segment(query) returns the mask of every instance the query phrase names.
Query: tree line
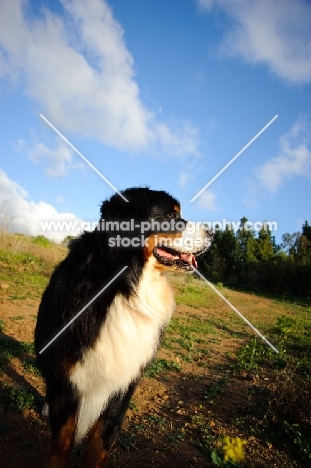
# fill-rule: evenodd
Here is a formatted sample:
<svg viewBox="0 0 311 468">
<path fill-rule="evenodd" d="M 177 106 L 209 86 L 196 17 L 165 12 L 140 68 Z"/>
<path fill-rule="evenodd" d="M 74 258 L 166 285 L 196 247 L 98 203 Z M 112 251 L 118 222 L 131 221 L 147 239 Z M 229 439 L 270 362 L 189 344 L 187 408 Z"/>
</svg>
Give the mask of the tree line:
<svg viewBox="0 0 311 468">
<path fill-rule="evenodd" d="M 282 236 L 282 243 L 277 245 L 268 226 L 264 224 L 261 230 L 257 233 L 253 230 L 245 227 L 248 221 L 245 217 L 241 219 L 240 227 L 235 233 L 231 225 L 227 225 L 224 231 L 216 231 L 212 245 L 206 254 L 198 258 L 199 270 L 209 279 L 214 282 L 220 282 L 229 287 L 235 287 L 265 293 L 271 293 L 300 296 L 311 298 L 311 227 L 306 220 L 302 227 L 302 231 L 291 234 L 287 233 Z"/>
</svg>

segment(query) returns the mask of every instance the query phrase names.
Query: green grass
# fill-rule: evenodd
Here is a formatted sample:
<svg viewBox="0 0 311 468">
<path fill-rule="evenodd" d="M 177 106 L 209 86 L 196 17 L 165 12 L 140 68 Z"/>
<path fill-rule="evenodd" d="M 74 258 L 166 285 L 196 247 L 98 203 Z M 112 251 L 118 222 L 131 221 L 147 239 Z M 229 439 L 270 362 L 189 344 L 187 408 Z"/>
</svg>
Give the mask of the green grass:
<svg viewBox="0 0 311 468">
<path fill-rule="evenodd" d="M 37 370 L 34 354 L 34 347 L 33 343 L 29 342 L 21 342 L 14 339 L 8 336 L 2 335 L 4 336 L 0 336 L 0 366 L 2 369 L 10 362 L 12 358 L 16 357 L 23 361 L 23 366 L 26 372 L 36 375 L 40 375 L 38 368 Z M 25 358 L 25 353 L 27 355 Z"/>
<path fill-rule="evenodd" d="M 210 292 L 202 282 L 202 287 L 200 283 L 197 285 L 188 285 L 180 289 L 175 295 L 175 300 L 177 304 L 183 304 L 188 306 L 192 308 L 204 308 L 211 304 L 213 298 Z"/>
<path fill-rule="evenodd" d="M 33 243 L 40 246 L 47 247 L 51 247 L 53 246 L 53 242 L 52 242 L 44 236 L 40 235 L 33 239 Z"/>
<path fill-rule="evenodd" d="M 269 338 L 273 341 L 280 352 L 276 354 L 266 345 L 257 339 L 253 339 L 239 349 L 236 354 L 236 365 L 239 370 L 256 371 L 271 369 L 275 370 L 274 379 L 270 385 L 254 387 L 250 395 L 248 411 L 246 422 L 256 419 L 256 424 L 253 429 L 257 436 L 268 438 L 276 444 L 280 439 L 288 451 L 294 455 L 296 459 L 306 462 L 311 462 L 311 364 L 310 360 L 311 342 L 311 310 L 294 306 L 295 315 L 290 316 L 284 315 L 277 318 L 275 323 L 271 330 Z"/>
<path fill-rule="evenodd" d="M 22 343 L 18 341 L 13 338 L 6 336 L 0 336 L 0 353 L 2 356 L 6 353 L 12 357 L 16 357 L 23 353 L 24 349 Z"/>
<path fill-rule="evenodd" d="M 224 393 L 224 390 L 228 383 L 228 377 L 217 377 L 212 380 L 212 382 L 201 391 L 202 398 L 208 400 L 217 396 Z"/>
<path fill-rule="evenodd" d="M 202 320 L 202 318 L 194 314 L 190 317 L 173 317 L 165 332 L 162 346 L 166 349 L 175 351 L 176 354 L 182 359 L 187 362 L 200 361 L 208 353 L 209 339 L 208 335 L 216 334 L 213 326 L 207 321 Z"/>
<path fill-rule="evenodd" d="M 149 414 L 145 416 L 145 418 L 150 424 L 158 426 L 164 426 L 166 423 L 166 419 L 155 414 Z"/>
<path fill-rule="evenodd" d="M 164 372 L 169 371 L 179 372 L 181 369 L 181 365 L 175 362 L 160 358 L 156 358 L 150 365 L 146 371 L 145 372 L 145 377 L 149 378 L 153 378 Z"/>
<path fill-rule="evenodd" d="M 65 255 L 67 249 L 63 246 L 57 245 L 47 239 L 43 236 L 32 238 L 15 234 L 5 233 L 2 239 L 0 254 L 1 269 L 0 274 L 0 281 L 4 282 L 9 284 L 9 288 L 4 292 L 0 291 L 0 297 L 5 294 L 9 296 L 11 300 L 38 299 L 41 295 L 47 283 L 56 263 Z"/>
<path fill-rule="evenodd" d="M 119 445 L 125 450 L 131 450 L 135 448 L 135 444 L 136 436 L 133 434 L 129 433 L 121 432 L 118 438 L 118 445 Z"/>
<path fill-rule="evenodd" d="M 268 360 L 272 358 L 274 351 L 255 337 L 247 344 L 238 349 L 236 353 L 236 358 L 237 368 L 240 370 L 252 371 L 258 369 L 260 365 L 264 364 Z"/>
<path fill-rule="evenodd" d="M 35 354 L 34 344 L 31 342 L 21 342 L 21 345 L 24 351 L 25 352 L 29 354 Z"/>
<path fill-rule="evenodd" d="M 185 440 L 186 435 L 182 432 L 178 432 L 178 430 L 170 434 L 169 432 L 166 436 L 166 438 L 168 443 L 171 447 L 175 447 Z"/>
<path fill-rule="evenodd" d="M 41 374 L 38 368 L 36 363 L 36 359 L 33 357 L 28 357 L 23 363 L 23 367 L 26 373 L 32 374 L 33 375 L 40 376 Z"/>
<path fill-rule="evenodd" d="M 27 342 L 20 342 L 8 336 L 2 335 L 4 336 L 0 336 L 0 366 L 3 371 L 9 364 L 12 358 L 16 357 L 21 361 L 25 372 L 36 376 L 40 376 L 40 373 L 36 365 L 34 354 L 34 347 L 33 343 Z M 10 386 L 3 382 L 0 382 L 0 396 L 6 407 L 15 411 L 22 412 L 28 409 L 36 409 L 36 396 L 30 391 L 21 387 L 15 383 L 14 385 Z"/>
<path fill-rule="evenodd" d="M 291 317 L 283 315 L 277 318 L 275 324 L 269 333 L 269 338 L 276 346 L 279 352 L 278 354 L 256 337 L 240 348 L 236 353 L 237 367 L 241 370 L 254 370 L 265 364 L 277 368 L 285 368 L 288 363 L 296 367 L 296 371 L 307 377 L 311 377 L 311 363 L 310 359 L 311 351 L 311 314 L 307 311 L 296 308 L 296 315 Z"/>
<path fill-rule="evenodd" d="M 177 280 L 172 283 L 179 289 L 176 295 L 178 301 L 192 308 L 205 308 L 208 319 L 202 323 L 202 318 L 198 319 L 194 313 L 184 317 L 173 319 L 166 332 L 164 339 L 164 348 L 173 351 L 178 355 L 182 352 L 187 356 L 194 356 L 197 351 L 208 353 L 213 333 L 217 332 L 217 336 L 228 336 L 242 338 L 244 342 L 235 353 L 230 354 L 229 374 L 225 375 L 226 365 L 219 369 L 219 375 L 201 390 L 200 397 L 217 405 L 217 397 L 223 394 L 231 379 L 238 372 L 257 373 L 265 375 L 267 371 L 274 374 L 264 381 L 250 388 L 249 398 L 246 402 L 245 414 L 240 410 L 232 421 L 237 421 L 235 426 L 277 447 L 281 439 L 285 451 L 299 462 L 310 464 L 311 456 L 311 309 L 308 304 L 293 303 L 275 298 L 270 299 L 271 312 L 269 312 L 267 300 L 252 294 L 244 295 L 228 290 L 223 291 L 229 300 L 239 308 L 249 309 L 249 315 L 253 314 L 257 318 L 253 322 L 279 350 L 278 355 L 258 337 L 248 338 L 248 330 L 238 317 L 234 315 L 228 310 L 218 317 L 208 317 L 208 310 L 213 307 L 210 291 L 203 289 L 201 284 L 193 280 L 179 285 Z M 215 438 L 206 427 L 206 418 L 199 414 L 192 416 L 192 422 L 200 433 L 199 440 L 200 449 L 209 457 L 214 454 L 213 464 L 217 464 L 217 448 L 215 448 Z M 235 466 L 232 464 L 225 464 L 221 456 L 218 458 L 219 466 Z"/>
<path fill-rule="evenodd" d="M 18 412 L 22 412 L 28 409 L 36 409 L 35 398 L 34 394 L 27 390 L 22 388 L 18 387 L 13 388 L 7 385 L 2 383 L 0 387 L 0 390 L 4 398 L 3 399 L 5 403 L 7 408 Z"/>
<path fill-rule="evenodd" d="M 138 407 L 134 400 L 132 398 L 129 403 L 129 408 L 133 411 L 138 411 Z"/>
<path fill-rule="evenodd" d="M 44 288 L 46 287 L 49 277 L 49 272 L 46 271 L 46 267 L 40 258 L 24 253 L 18 253 L 0 250 L 0 260 L 4 265 L 1 272 L 0 279 L 10 285 L 8 291 L 9 295 L 12 300 L 34 299 L 40 297 Z"/>
</svg>

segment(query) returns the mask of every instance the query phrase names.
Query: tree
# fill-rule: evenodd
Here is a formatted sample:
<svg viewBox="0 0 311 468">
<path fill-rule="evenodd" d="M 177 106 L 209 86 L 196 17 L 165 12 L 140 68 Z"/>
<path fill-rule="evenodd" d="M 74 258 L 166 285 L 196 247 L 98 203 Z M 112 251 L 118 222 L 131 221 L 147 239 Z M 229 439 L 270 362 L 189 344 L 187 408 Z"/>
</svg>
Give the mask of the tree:
<svg viewBox="0 0 311 468">
<path fill-rule="evenodd" d="M 254 230 L 249 227 L 247 218 L 243 217 L 241 220 L 241 227 L 237 230 L 236 237 L 236 268 L 239 279 L 240 282 L 245 285 L 248 281 L 249 268 L 252 263 L 257 261 L 256 256 L 256 242 Z"/>
<path fill-rule="evenodd" d="M 300 232 L 296 232 L 292 234 L 286 233 L 282 235 L 282 242 L 281 247 L 288 255 L 295 256 L 297 252 L 297 248 L 301 234 Z"/>
<path fill-rule="evenodd" d="M 235 274 L 236 253 L 236 249 L 237 241 L 233 230 L 231 225 L 227 225 L 225 230 L 218 234 L 217 242 L 218 252 L 221 259 L 222 264 L 222 268 L 223 278 L 225 279 Z"/>
<path fill-rule="evenodd" d="M 309 242 L 311 242 L 311 227 L 306 220 L 302 227 L 302 235 L 306 237 Z"/>
<path fill-rule="evenodd" d="M 259 232 L 257 242 L 256 257 L 259 261 L 267 259 L 271 257 L 274 253 L 274 244 L 273 239 L 271 235 L 271 231 L 269 229 L 268 225 L 264 224 L 262 228 Z"/>
<path fill-rule="evenodd" d="M 232 286 L 245 287 L 255 291 L 311 297 L 311 227 L 306 220 L 302 227 L 302 232 L 296 232 L 292 234 L 287 233 L 282 236 L 282 243 L 280 247 L 275 244 L 275 240 L 267 226 L 263 226 L 257 236 L 247 223 L 247 218 L 243 217 L 238 230 L 235 235 L 230 226 L 226 226 L 225 231 L 216 231 L 211 249 L 198 259 L 199 267 L 211 280 L 216 282 L 220 281 Z"/>
<path fill-rule="evenodd" d="M 306 220 L 302 227 L 302 233 L 297 244 L 297 252 L 296 259 L 297 263 L 301 264 L 302 265 L 311 265 L 311 227 Z"/>
</svg>

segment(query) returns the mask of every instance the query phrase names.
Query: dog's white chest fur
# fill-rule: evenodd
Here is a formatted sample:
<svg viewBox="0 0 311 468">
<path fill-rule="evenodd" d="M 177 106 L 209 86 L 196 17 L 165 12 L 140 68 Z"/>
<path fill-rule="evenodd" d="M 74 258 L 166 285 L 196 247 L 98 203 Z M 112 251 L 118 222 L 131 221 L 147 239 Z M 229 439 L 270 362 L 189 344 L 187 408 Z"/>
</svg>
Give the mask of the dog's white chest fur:
<svg viewBox="0 0 311 468">
<path fill-rule="evenodd" d="M 165 324 L 169 321 L 175 305 L 171 289 L 167 282 L 153 267 L 153 259 L 150 259 L 145 267 L 135 295 L 126 300 L 123 295 L 117 295 L 108 311 L 107 316 L 94 347 L 86 351 L 81 362 L 77 363 L 72 372 L 70 379 L 79 394 L 80 405 L 78 413 L 76 436 L 77 441 L 84 437 L 92 425 L 96 421 L 112 395 L 126 392 L 128 385 L 137 378 L 141 370 L 152 358 L 156 352 L 159 340 L 159 335 Z"/>
</svg>

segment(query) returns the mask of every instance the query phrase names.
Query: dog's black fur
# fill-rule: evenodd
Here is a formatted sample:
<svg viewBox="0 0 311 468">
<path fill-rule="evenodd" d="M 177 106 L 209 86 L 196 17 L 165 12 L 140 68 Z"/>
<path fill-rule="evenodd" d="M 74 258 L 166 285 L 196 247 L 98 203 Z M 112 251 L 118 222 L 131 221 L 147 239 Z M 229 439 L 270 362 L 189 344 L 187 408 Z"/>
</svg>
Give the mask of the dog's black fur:
<svg viewBox="0 0 311 468">
<path fill-rule="evenodd" d="M 181 257 L 168 262 L 167 258 L 161 262 L 161 256 L 155 256 L 155 248 L 137 247 L 109 247 L 109 237 L 119 234 L 130 238 L 141 234 L 134 231 L 107 232 L 100 227 L 92 232 L 84 232 L 81 236 L 70 243 L 68 255 L 56 268 L 42 297 L 35 332 L 35 346 L 38 365 L 46 383 L 46 399 L 49 409 L 49 417 L 52 435 L 51 451 L 46 466 L 50 468 L 60 468 L 69 466 L 71 450 L 74 444 L 78 413 L 82 394 L 77 383 L 73 384 L 73 374 L 78 380 L 80 373 L 74 374 L 78 366 L 87 366 L 87 353 L 95 348 L 108 317 L 113 313 L 113 305 L 116 297 L 123 298 L 124 314 L 128 314 L 127 301 L 135 300 L 143 277 L 146 271 L 163 271 L 172 269 L 187 270 L 192 268 Z M 180 206 L 177 200 L 163 191 L 153 191 L 147 188 L 132 188 L 122 192 L 128 201 L 126 203 L 117 193 L 101 205 L 101 220 L 110 221 L 133 220 L 138 221 L 151 219 L 184 221 L 180 215 Z M 119 431 L 130 399 L 146 364 L 146 362 L 126 387 L 110 395 L 99 418 L 88 431 L 89 445 L 83 465 L 88 468 L 106 466 L 109 453 Z M 41 351 L 53 338 L 126 264 L 127 269 L 51 344 L 42 353 Z M 173 227 L 170 231 L 165 233 L 165 237 L 181 237 L 181 231 Z M 158 338 L 167 320 L 163 318 L 163 323 L 156 332 Z M 153 239 L 154 232 L 150 231 L 145 234 L 145 238 Z M 98 379 L 94 374 L 94 386 L 98 384 Z M 106 344 L 102 343 L 100 349 L 104 349 Z M 151 306 L 157 309 L 157 303 Z M 129 353 L 129 365 L 132 357 Z M 153 354 L 157 348 L 155 344 Z"/>
</svg>

